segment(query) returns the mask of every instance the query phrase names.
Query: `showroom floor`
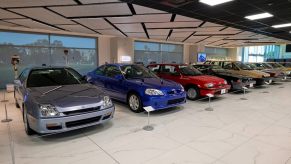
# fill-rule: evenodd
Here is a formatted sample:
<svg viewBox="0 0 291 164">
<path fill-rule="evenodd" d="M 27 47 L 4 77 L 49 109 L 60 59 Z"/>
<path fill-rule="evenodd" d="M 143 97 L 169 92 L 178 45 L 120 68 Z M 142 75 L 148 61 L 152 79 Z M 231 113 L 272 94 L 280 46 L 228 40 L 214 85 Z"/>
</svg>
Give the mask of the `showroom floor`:
<svg viewBox="0 0 291 164">
<path fill-rule="evenodd" d="M 92 163 L 108 164 L 112 163 L 133 164 L 145 163 L 150 164 L 163 164 L 178 163 L 201 164 L 291 164 L 291 83 L 287 82 L 280 85 L 273 85 L 258 89 L 251 89 L 246 96 L 249 100 L 240 100 L 242 94 L 228 94 L 222 96 L 211 103 L 215 111 L 205 111 L 208 101 L 187 102 L 183 107 L 152 113 L 151 123 L 155 126 L 153 131 L 145 131 L 141 129 L 147 122 L 146 113 L 135 114 L 129 111 L 125 105 L 117 103 L 115 117 L 112 121 L 106 124 L 66 133 L 46 136 L 29 136 L 25 134 L 20 111 L 14 106 L 13 93 L 8 94 L 9 100 L 7 104 L 8 116 L 14 120 L 9 123 L 0 123 L 0 164 L 6 164 L 10 163 L 25 164 L 75 163 L 87 164 Z M 4 103 L 0 103 L 0 119 L 4 119 Z M 0 100 L 3 100 L 3 92 L 1 92 Z"/>
</svg>

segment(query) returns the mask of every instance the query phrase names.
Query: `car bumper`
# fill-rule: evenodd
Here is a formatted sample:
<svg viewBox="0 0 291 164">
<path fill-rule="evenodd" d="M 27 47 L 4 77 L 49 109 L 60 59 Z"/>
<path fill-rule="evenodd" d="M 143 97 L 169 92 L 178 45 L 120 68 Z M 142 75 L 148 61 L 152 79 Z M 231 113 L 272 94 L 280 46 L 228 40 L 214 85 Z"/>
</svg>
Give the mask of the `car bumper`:
<svg viewBox="0 0 291 164">
<path fill-rule="evenodd" d="M 256 83 L 256 81 L 254 80 L 249 80 L 251 81 L 241 82 L 233 82 L 232 85 L 232 90 L 242 90 L 244 86 L 245 87 L 252 88 Z"/>
<path fill-rule="evenodd" d="M 171 95 L 167 95 L 160 97 L 162 96 L 157 97 L 153 96 L 149 96 L 149 97 L 143 100 L 143 105 L 144 107 L 149 106 L 153 107 L 155 110 L 159 110 L 168 108 L 178 106 L 185 103 L 186 101 L 186 93 L 184 92 L 182 93 Z"/>
<path fill-rule="evenodd" d="M 113 105 L 113 107 L 100 111 L 77 115 L 60 117 L 56 118 L 35 118 L 29 115 L 28 118 L 29 124 L 32 129 L 38 133 L 42 134 L 45 133 L 56 133 L 68 131 L 78 129 L 95 125 L 103 123 L 108 121 L 113 118 L 115 108 Z"/>
<path fill-rule="evenodd" d="M 207 96 L 207 94 L 211 94 L 216 96 L 227 93 L 228 91 L 231 87 L 230 85 L 227 85 L 217 88 L 205 89 L 207 88 L 200 88 L 200 96 L 205 97 L 203 96 Z"/>
</svg>

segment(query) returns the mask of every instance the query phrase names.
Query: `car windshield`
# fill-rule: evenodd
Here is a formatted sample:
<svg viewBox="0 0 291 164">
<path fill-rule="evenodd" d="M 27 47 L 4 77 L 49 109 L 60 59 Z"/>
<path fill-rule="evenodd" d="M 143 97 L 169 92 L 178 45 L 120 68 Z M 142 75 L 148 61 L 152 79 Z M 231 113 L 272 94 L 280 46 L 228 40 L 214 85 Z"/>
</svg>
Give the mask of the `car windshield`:
<svg viewBox="0 0 291 164">
<path fill-rule="evenodd" d="M 179 66 L 181 74 L 187 76 L 195 76 L 203 74 L 202 73 L 196 69 L 192 67 L 188 66 Z"/>
<path fill-rule="evenodd" d="M 211 65 L 211 68 L 215 70 L 217 70 L 220 69 L 218 70 L 223 69 L 221 66 L 217 65 Z"/>
<path fill-rule="evenodd" d="M 251 63 L 247 63 L 246 65 L 253 69 L 258 69 L 260 68 L 256 65 Z"/>
<path fill-rule="evenodd" d="M 262 65 L 266 68 L 273 69 L 273 66 L 268 63 L 262 63 Z"/>
<path fill-rule="evenodd" d="M 252 70 L 254 69 L 249 66 L 241 62 L 236 62 L 236 64 L 235 62 L 236 66 L 243 70 Z"/>
<path fill-rule="evenodd" d="M 29 75 L 27 81 L 27 87 L 36 87 L 55 86 L 69 85 L 78 84 L 82 84 L 86 83 L 86 82 L 79 73 L 72 69 L 68 68 L 50 68 L 46 69 L 40 69 L 32 70 Z"/>
<path fill-rule="evenodd" d="M 121 70 L 123 74 L 125 77 L 125 78 L 129 79 L 142 78 L 157 78 L 157 76 L 144 67 L 139 65 L 123 65 L 125 66 L 121 66 Z"/>
</svg>

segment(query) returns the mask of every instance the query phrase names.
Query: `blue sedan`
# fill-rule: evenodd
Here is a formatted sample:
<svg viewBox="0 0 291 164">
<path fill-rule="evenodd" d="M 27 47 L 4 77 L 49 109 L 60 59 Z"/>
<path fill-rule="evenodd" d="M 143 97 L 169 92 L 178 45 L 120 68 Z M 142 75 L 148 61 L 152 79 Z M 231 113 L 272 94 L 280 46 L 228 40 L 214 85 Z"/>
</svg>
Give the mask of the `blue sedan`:
<svg viewBox="0 0 291 164">
<path fill-rule="evenodd" d="M 92 71 L 87 74 L 87 81 L 103 89 L 110 96 L 114 99 L 127 103 L 132 111 L 137 113 L 143 111 L 143 107 L 151 106 L 156 110 L 158 110 L 181 105 L 186 101 L 185 97 L 186 97 L 184 89 L 181 85 L 172 81 L 161 79 L 154 74 L 150 72 L 144 67 L 139 65 L 127 64 L 106 64 L 108 65 L 103 65 Z"/>
</svg>

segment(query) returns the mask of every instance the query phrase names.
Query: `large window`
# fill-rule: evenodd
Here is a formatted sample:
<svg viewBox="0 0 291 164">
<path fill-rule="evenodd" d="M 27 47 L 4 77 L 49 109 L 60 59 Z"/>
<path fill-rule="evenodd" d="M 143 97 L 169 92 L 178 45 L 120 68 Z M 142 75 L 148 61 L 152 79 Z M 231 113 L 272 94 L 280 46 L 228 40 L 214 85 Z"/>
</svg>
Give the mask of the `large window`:
<svg viewBox="0 0 291 164">
<path fill-rule="evenodd" d="M 265 46 L 256 46 L 244 47 L 243 50 L 243 61 L 246 62 L 261 62 L 265 61 L 269 58 L 278 58 L 280 53 L 280 46 L 274 45 L 267 45 Z"/>
<path fill-rule="evenodd" d="M 24 68 L 32 66 L 40 66 L 44 65 L 59 66 L 64 66 L 66 63 L 66 58 L 64 54 L 64 49 L 68 50 L 68 66 L 73 67 L 82 74 L 96 67 L 97 63 L 96 44 L 96 39 L 94 38 L 75 37 L 69 36 L 52 35 L 40 34 L 24 33 L 10 32 L 0 32 L 0 88 L 4 88 L 6 83 L 10 83 L 14 80 L 14 75 L 11 63 L 11 55 L 20 55 L 20 62 L 18 72 L 20 73 Z"/>
<path fill-rule="evenodd" d="M 173 44 L 158 43 L 152 42 L 144 42 L 139 41 L 135 42 L 135 49 L 134 62 L 138 63 L 142 63 L 145 65 L 147 65 L 151 63 L 182 63 L 183 61 L 183 45 Z"/>
</svg>

